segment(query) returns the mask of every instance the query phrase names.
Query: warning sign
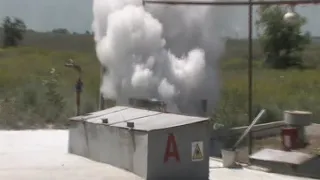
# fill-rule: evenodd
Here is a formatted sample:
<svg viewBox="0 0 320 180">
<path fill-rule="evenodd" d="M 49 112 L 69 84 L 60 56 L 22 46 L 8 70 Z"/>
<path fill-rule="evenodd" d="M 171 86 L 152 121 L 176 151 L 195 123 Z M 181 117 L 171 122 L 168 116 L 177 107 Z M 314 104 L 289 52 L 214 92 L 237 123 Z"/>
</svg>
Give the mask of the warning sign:
<svg viewBox="0 0 320 180">
<path fill-rule="evenodd" d="M 192 142 L 192 153 L 191 155 L 192 161 L 202 161 L 204 157 L 202 156 L 204 156 L 203 151 L 203 143 L 202 141 L 198 141 L 196 142 Z"/>
</svg>

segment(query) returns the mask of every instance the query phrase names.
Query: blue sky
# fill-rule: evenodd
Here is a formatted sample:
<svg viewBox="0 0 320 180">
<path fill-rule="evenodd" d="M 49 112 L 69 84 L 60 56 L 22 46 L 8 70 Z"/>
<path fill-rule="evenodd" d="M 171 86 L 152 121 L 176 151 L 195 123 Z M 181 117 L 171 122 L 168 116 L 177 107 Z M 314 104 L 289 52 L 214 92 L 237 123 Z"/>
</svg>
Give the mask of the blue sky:
<svg viewBox="0 0 320 180">
<path fill-rule="evenodd" d="M 66 28 L 71 31 L 80 32 L 84 32 L 87 30 L 91 30 L 92 16 L 92 0 L 0 0 L 0 18 L 7 16 L 14 16 L 22 18 L 26 23 L 29 28 L 40 31 L 49 31 L 55 28 Z M 315 36 L 320 36 L 320 24 L 318 18 L 320 15 L 320 5 L 316 6 L 310 6 L 300 7 L 296 10 L 308 18 L 308 23 L 304 29 L 308 30 Z M 235 37 L 237 33 L 239 37 L 247 37 L 247 8 L 243 7 L 239 7 L 236 12 L 235 16 L 231 18 L 234 29 L 228 30 L 226 35 Z"/>
</svg>

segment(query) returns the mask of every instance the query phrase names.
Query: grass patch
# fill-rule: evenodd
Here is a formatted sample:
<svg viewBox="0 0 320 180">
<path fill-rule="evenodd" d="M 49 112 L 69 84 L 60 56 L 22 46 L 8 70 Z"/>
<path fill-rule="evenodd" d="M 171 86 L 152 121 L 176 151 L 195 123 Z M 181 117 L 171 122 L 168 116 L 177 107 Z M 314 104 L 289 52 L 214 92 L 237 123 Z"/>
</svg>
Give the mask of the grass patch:
<svg viewBox="0 0 320 180">
<path fill-rule="evenodd" d="M 83 67 L 84 75 L 84 91 L 82 95 L 82 113 L 97 110 L 99 86 L 99 63 L 95 56 L 92 36 L 86 35 L 61 35 L 55 36 L 49 33 L 39 33 L 29 32 L 21 47 L 9 49 L 0 49 L 0 128 L 14 129 L 47 127 L 48 123 L 60 128 L 66 124 L 66 118 L 75 114 L 74 99 L 74 84 L 77 77 L 77 73 L 63 66 L 66 59 L 72 58 Z M 305 64 L 312 68 L 303 71 L 293 70 L 281 71 L 266 69 L 262 66 L 263 55 L 256 40 L 254 46 L 254 68 L 253 105 L 255 115 L 262 108 L 267 108 L 267 114 L 261 122 L 281 120 L 283 110 L 291 109 L 308 110 L 314 113 L 314 122 L 319 122 L 320 116 L 320 75 L 319 66 L 320 48 L 319 44 L 311 44 L 304 53 Z M 247 42 L 243 40 L 228 40 L 226 53 L 222 58 L 221 64 L 223 84 L 219 106 L 212 110 L 214 121 L 230 126 L 247 125 L 248 96 L 247 57 Z M 43 80 L 50 80 L 50 68 L 55 68 L 58 79 L 54 92 L 64 98 L 59 103 L 48 102 L 48 88 L 43 85 Z M 62 103 L 64 109 L 58 109 Z"/>
<path fill-rule="evenodd" d="M 319 81 L 320 72 L 315 70 L 297 71 L 298 70 L 282 71 L 260 69 L 254 71 L 253 96 L 253 106 L 255 115 L 259 112 L 261 108 L 267 108 L 267 116 L 264 116 L 261 122 L 268 122 L 280 120 L 282 119 L 282 113 L 284 110 L 295 109 L 310 111 L 314 113 L 314 122 L 319 122 L 320 114 L 320 96 L 319 92 L 320 88 L 320 79 Z M 220 105 L 214 114 L 215 120 L 221 123 L 227 124 L 229 126 L 235 126 L 247 124 L 248 114 L 247 116 L 248 104 L 248 87 L 247 74 L 241 71 L 232 72 L 226 71 L 223 74 L 224 83 L 221 96 Z"/>
<path fill-rule="evenodd" d="M 0 52 L 0 107 L 0 128 L 35 128 L 44 127 L 48 124 L 53 124 L 57 127 L 64 127 L 66 118 L 75 114 L 74 99 L 74 85 L 78 75 L 71 69 L 64 67 L 64 62 L 69 58 L 75 59 L 77 63 L 84 67 L 84 76 L 83 80 L 85 89 L 82 95 L 82 112 L 89 112 L 96 109 L 98 100 L 99 80 L 99 64 L 93 53 L 70 52 L 64 51 L 53 51 L 29 47 L 23 47 L 2 50 Z M 51 68 L 55 68 L 55 73 L 58 77 L 54 92 L 57 96 L 50 95 L 49 89 L 42 83 L 46 80 L 53 80 L 50 74 Z M 62 100 L 59 100 L 58 96 L 62 96 Z M 51 98 L 50 102 L 47 100 Z"/>
</svg>

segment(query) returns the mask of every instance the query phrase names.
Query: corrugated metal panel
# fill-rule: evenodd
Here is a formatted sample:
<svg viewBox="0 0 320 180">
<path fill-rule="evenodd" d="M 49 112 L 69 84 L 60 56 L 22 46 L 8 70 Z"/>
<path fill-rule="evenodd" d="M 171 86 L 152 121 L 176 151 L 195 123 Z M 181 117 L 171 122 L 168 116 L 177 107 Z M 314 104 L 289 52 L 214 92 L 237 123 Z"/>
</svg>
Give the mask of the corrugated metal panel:
<svg viewBox="0 0 320 180">
<path fill-rule="evenodd" d="M 90 114 L 85 117 L 90 118 L 91 118 L 100 116 L 116 112 L 124 110 L 129 108 L 130 107 L 122 106 L 117 106 L 103 110 L 90 113 L 88 113 Z"/>
<path fill-rule="evenodd" d="M 70 120 L 87 120 L 93 118 L 97 118 L 101 116 L 113 113 L 124 110 L 129 108 L 130 107 L 121 106 L 118 106 L 110 108 L 103 110 L 94 112 L 86 114 L 87 115 L 78 116 L 70 118 Z"/>
<path fill-rule="evenodd" d="M 173 127 L 189 124 L 200 122 L 208 120 L 208 118 L 198 117 L 194 117 L 182 115 L 165 113 L 134 108 L 121 106 L 110 108 L 110 109 L 92 113 L 88 116 L 84 116 L 82 119 L 92 123 L 102 123 L 102 119 L 108 119 L 108 125 L 116 127 L 120 127 L 127 128 L 127 122 L 134 122 L 134 129 L 138 130 L 147 131 L 159 129 L 163 129 Z"/>
<path fill-rule="evenodd" d="M 128 108 L 127 106 L 127 108 L 111 113 L 104 115 L 98 116 L 100 117 L 91 118 L 87 120 L 88 122 L 97 123 L 101 123 L 102 121 L 102 119 L 108 119 L 108 124 L 111 125 L 117 123 L 124 122 L 138 118 L 159 114 L 159 112 L 133 108 Z"/>
<path fill-rule="evenodd" d="M 175 127 L 183 125 L 191 124 L 209 120 L 207 118 L 197 117 L 186 116 L 182 115 L 173 114 L 161 113 L 157 113 L 159 114 L 146 115 L 145 117 L 137 118 L 128 121 L 124 121 L 111 125 L 113 126 L 126 128 L 127 126 L 127 122 L 133 122 L 134 124 L 134 129 L 138 130 L 147 131 Z"/>
</svg>

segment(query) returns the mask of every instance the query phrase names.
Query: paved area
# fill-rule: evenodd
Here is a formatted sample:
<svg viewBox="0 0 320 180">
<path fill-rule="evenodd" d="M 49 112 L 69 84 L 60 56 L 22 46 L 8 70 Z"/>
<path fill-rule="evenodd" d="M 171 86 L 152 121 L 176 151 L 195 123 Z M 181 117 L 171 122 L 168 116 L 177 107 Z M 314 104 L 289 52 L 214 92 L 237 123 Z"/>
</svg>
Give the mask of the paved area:
<svg viewBox="0 0 320 180">
<path fill-rule="evenodd" d="M 263 171 L 253 170 L 245 168 L 239 169 L 233 169 L 221 168 L 221 163 L 218 162 L 220 161 L 212 160 L 210 162 L 210 180 L 314 180 L 316 179 L 297 177 L 289 176 L 264 172 Z"/>
<path fill-rule="evenodd" d="M 67 147 L 68 135 L 67 131 L 61 130 L 39 130 L 35 131 L 0 131 L 0 179 L 9 180 L 85 180 L 89 179 L 94 180 L 142 180 L 135 175 L 109 165 L 98 163 L 78 156 L 67 154 Z M 267 180 L 271 179 L 276 180 L 309 180 L 306 178 L 300 178 L 267 173 L 263 172 L 246 169 L 235 169 L 233 170 L 222 168 L 220 162 L 211 158 L 210 163 L 210 179 L 219 180 Z"/>
<path fill-rule="evenodd" d="M 7 180 L 89 180 L 87 179 L 96 180 L 113 180 L 124 179 L 141 180 L 137 176 L 120 169 L 108 165 L 95 162 L 75 155 L 67 154 L 67 144 L 68 136 L 67 131 L 62 131 L 40 130 L 38 131 L 4 131 L 0 132 L 0 179 Z"/>
</svg>

